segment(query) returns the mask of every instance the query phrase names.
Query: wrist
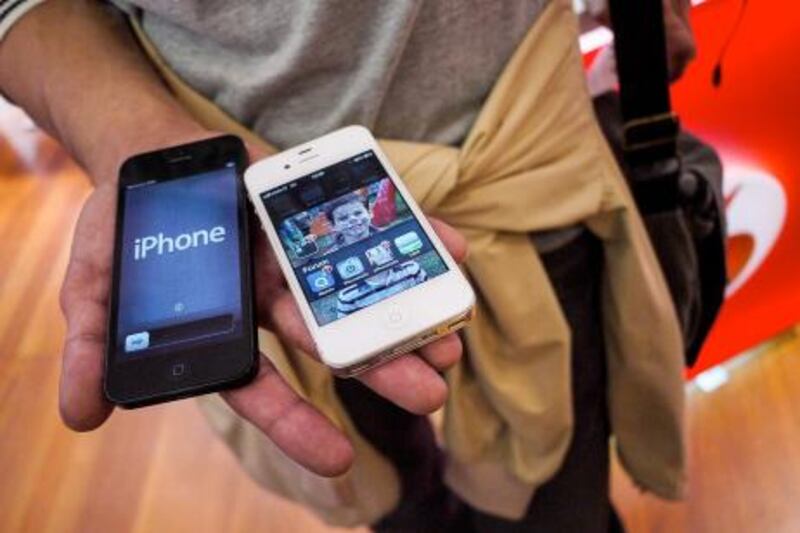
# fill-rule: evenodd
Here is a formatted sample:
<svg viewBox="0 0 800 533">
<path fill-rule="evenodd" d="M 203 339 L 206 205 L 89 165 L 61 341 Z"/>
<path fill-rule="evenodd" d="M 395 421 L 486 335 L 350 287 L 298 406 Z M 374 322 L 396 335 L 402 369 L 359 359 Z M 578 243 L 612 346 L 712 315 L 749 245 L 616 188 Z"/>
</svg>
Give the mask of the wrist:
<svg viewBox="0 0 800 533">
<path fill-rule="evenodd" d="M 115 131 L 107 134 L 108 141 L 97 143 L 82 161 L 94 184 L 107 181 L 117 182 L 120 167 L 127 159 L 137 154 L 186 143 L 210 137 L 216 134 L 201 125 L 182 111 L 180 114 L 167 114 L 159 116 L 142 117 L 132 122 L 125 121 L 114 126 Z"/>
</svg>

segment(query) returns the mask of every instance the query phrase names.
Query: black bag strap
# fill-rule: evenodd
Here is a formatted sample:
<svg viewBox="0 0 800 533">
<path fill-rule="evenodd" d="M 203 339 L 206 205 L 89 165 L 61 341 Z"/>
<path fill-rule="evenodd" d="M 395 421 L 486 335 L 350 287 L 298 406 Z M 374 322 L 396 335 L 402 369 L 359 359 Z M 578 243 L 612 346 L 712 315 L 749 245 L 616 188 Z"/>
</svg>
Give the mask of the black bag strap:
<svg viewBox="0 0 800 533">
<path fill-rule="evenodd" d="M 621 108 L 623 120 L 623 148 L 625 161 L 637 177 L 631 188 L 638 205 L 643 214 L 675 209 L 679 202 L 679 182 L 680 165 L 676 152 L 676 142 L 680 127 L 678 118 L 671 108 L 665 30 L 661 0 L 608 0 L 615 39 L 615 52 L 620 88 Z"/>
<path fill-rule="evenodd" d="M 624 150 L 636 162 L 675 157 L 677 136 L 679 129 L 678 119 L 671 109 L 665 27 L 661 0 L 608 0 L 615 39 L 615 51 L 620 85 L 622 113 L 624 124 Z"/>
<path fill-rule="evenodd" d="M 630 187 L 640 213 L 647 215 L 680 208 L 707 219 L 714 225 L 712 231 L 693 243 L 699 268 L 698 279 L 701 295 L 700 317 L 694 331 L 686 332 L 686 364 L 691 367 L 698 355 L 724 300 L 726 274 L 724 242 L 725 238 L 724 221 L 720 202 L 714 202 L 713 186 L 704 179 L 682 180 L 694 185 L 681 189 L 682 171 L 677 142 L 680 126 L 678 118 L 671 108 L 666 40 L 662 0 L 608 0 L 615 39 L 615 52 L 620 88 L 621 113 L 623 122 L 622 153 Z"/>
</svg>

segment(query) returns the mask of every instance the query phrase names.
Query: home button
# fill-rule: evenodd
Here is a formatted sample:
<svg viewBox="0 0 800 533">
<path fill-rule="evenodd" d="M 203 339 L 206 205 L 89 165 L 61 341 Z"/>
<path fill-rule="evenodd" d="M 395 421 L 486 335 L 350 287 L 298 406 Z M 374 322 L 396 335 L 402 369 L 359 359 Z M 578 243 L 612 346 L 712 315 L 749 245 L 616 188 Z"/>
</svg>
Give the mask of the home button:
<svg viewBox="0 0 800 533">
<path fill-rule="evenodd" d="M 171 366 L 170 374 L 172 378 L 177 379 L 184 377 L 187 373 L 188 368 L 186 363 L 180 362 L 181 363 L 176 363 Z"/>
<path fill-rule="evenodd" d="M 386 322 L 388 326 L 392 327 L 396 327 L 402 324 L 404 320 L 404 316 L 403 309 L 398 306 L 393 306 L 387 311 L 386 318 Z"/>
</svg>

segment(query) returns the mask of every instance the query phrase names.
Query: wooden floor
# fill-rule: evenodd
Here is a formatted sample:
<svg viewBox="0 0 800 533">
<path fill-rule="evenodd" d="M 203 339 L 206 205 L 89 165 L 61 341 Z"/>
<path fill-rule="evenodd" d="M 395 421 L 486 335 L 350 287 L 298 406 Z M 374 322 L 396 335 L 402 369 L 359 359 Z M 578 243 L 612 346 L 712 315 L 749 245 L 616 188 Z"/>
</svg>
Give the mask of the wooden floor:
<svg viewBox="0 0 800 533">
<path fill-rule="evenodd" d="M 57 303 L 57 293 L 66 263 L 72 226 L 89 188 L 78 170 L 51 154 L 43 177 L 20 169 L 0 140 L 0 532 L 32 531 L 75 532 L 304 532 L 331 531 L 304 510 L 261 491 L 239 468 L 229 452 L 213 436 L 192 400 L 131 412 L 117 412 L 102 429 L 88 434 L 73 434 L 62 426 L 57 414 L 59 360 L 64 327 Z M 614 477 L 614 499 L 631 532 L 800 532 L 800 339 L 791 331 L 757 356 L 731 370 L 731 381 L 712 393 L 690 391 L 690 478 L 688 503 L 668 505 L 639 494 L 618 471 Z"/>
</svg>

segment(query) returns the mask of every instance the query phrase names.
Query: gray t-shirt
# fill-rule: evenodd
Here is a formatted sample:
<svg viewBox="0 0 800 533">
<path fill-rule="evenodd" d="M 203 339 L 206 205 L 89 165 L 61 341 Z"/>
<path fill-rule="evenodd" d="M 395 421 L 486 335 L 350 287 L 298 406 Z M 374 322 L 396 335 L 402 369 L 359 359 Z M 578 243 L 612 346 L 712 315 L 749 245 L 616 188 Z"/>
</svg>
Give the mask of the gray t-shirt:
<svg viewBox="0 0 800 533">
<path fill-rule="evenodd" d="M 369 127 L 378 137 L 456 144 L 462 142 L 490 89 L 519 43 L 548 0 L 413 0 L 311 1 L 283 2 L 275 0 L 115 0 L 118 6 L 140 12 L 144 29 L 170 65 L 185 80 L 233 116 L 282 149 L 346 125 L 357 123 Z"/>
<path fill-rule="evenodd" d="M 363 124 L 380 137 L 458 145 L 462 142 L 500 72 L 549 0 L 308 0 L 293 2 L 270 0 L 183 0 L 177 3 L 160 0 L 114 0 L 120 7 L 140 13 L 145 31 L 176 73 L 234 117 L 280 148 L 286 148 L 349 124 Z M 533 240 L 541 254 L 560 248 L 583 231 L 582 226 L 536 233 Z"/>
<path fill-rule="evenodd" d="M 313 0 L 291 1 L 265 0 L 109 0 L 123 10 L 140 15 L 144 29 L 169 64 L 186 81 L 240 121 L 282 149 L 350 124 L 364 124 L 380 137 L 460 145 L 502 69 L 549 0 Z M 0 39 L 21 16 L 43 0 L 19 0 L 8 5 L 0 0 Z M 536 234 L 535 241 L 540 252 L 553 250 L 572 240 L 583 229 L 576 227 Z"/>
</svg>

